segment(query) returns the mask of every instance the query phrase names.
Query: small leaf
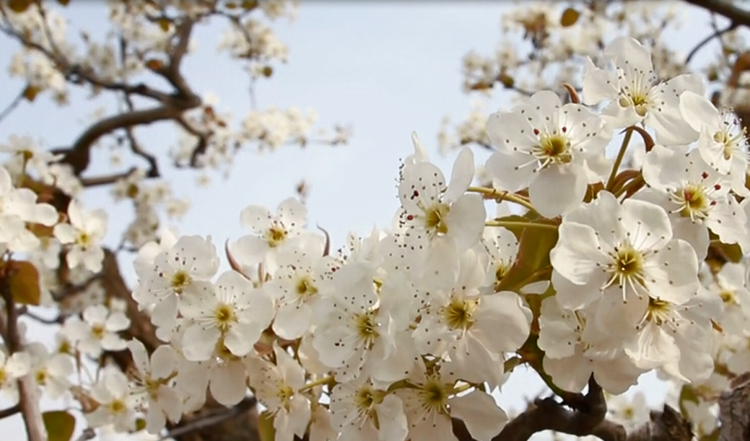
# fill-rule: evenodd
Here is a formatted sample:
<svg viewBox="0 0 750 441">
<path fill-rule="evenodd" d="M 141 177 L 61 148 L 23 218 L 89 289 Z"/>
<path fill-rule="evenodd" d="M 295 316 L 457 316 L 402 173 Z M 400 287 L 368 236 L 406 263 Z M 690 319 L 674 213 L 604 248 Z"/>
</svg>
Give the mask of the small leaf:
<svg viewBox="0 0 750 441">
<path fill-rule="evenodd" d="M 165 18 L 162 18 L 158 20 L 158 22 L 159 26 L 163 32 L 168 32 L 170 28 L 170 22 L 169 20 Z"/>
<path fill-rule="evenodd" d="M 163 68 L 164 64 L 163 62 L 157 59 L 150 59 L 145 63 L 146 67 L 147 67 L 152 70 L 157 71 Z"/>
<path fill-rule="evenodd" d="M 40 304 L 41 292 L 39 284 L 39 273 L 36 267 L 31 263 L 27 261 L 13 261 L 8 265 L 7 270 L 10 274 L 10 278 L 9 283 L 11 292 L 16 302 L 20 304 L 32 305 L 36 306 Z"/>
<path fill-rule="evenodd" d="M 67 6 L 69 4 L 70 0 L 57 0 L 58 3 L 63 6 Z"/>
<path fill-rule="evenodd" d="M 39 88 L 35 86 L 31 85 L 28 85 L 24 90 L 23 95 L 29 102 L 33 102 L 35 98 L 39 92 Z"/>
<path fill-rule="evenodd" d="M 560 24 L 564 27 L 568 27 L 574 25 L 580 17 L 580 13 L 576 10 L 570 7 L 563 12 L 560 20 Z"/>
<path fill-rule="evenodd" d="M 272 414 L 267 411 L 261 413 L 258 419 L 258 434 L 261 441 L 274 441 L 275 437 L 274 418 Z"/>
<path fill-rule="evenodd" d="M 135 427 L 136 432 L 138 432 L 142 431 L 146 429 L 147 423 L 143 418 L 137 418 L 135 424 L 136 422 Z"/>
<path fill-rule="evenodd" d="M 246 10 L 251 10 L 257 7 L 258 5 L 258 1 L 256 0 L 244 0 L 242 3 L 242 8 Z"/>
<path fill-rule="evenodd" d="M 22 13 L 26 11 L 32 3 L 31 0 L 8 0 L 8 6 L 10 10 L 16 13 Z"/>
<path fill-rule="evenodd" d="M 549 253 L 558 241 L 558 230 L 528 227 L 520 228 L 509 228 L 519 239 L 519 249 L 516 261 L 500 284 L 499 290 L 519 290 L 528 284 L 542 280 L 549 280 L 551 272 L 551 266 Z M 540 223 L 552 225 L 557 225 L 556 221 L 541 218 L 531 221 L 531 223 Z M 514 220 L 511 218 L 519 218 L 519 216 L 508 216 L 500 220 Z M 522 230 L 519 237 L 518 229 Z"/>
<path fill-rule="evenodd" d="M 42 416 L 48 436 L 48 441 L 70 441 L 75 430 L 76 418 L 66 411 L 49 411 L 43 413 Z"/>
</svg>

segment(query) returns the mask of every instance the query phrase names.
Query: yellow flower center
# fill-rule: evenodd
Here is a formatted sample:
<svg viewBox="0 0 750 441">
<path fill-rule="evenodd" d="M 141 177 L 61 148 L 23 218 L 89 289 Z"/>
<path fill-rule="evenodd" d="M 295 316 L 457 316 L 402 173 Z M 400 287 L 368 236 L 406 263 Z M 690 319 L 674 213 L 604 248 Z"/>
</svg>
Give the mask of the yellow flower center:
<svg viewBox="0 0 750 441">
<path fill-rule="evenodd" d="M 439 203 L 434 205 L 425 211 L 425 222 L 426 226 L 429 230 L 434 231 L 439 234 L 448 234 L 448 227 L 445 221 L 445 219 L 451 209 L 447 204 Z"/>
<path fill-rule="evenodd" d="M 375 318 L 375 313 L 369 310 L 368 312 L 360 313 L 354 316 L 355 326 L 358 338 L 365 343 L 368 348 L 372 345 L 379 335 L 377 329 L 378 324 Z"/>
<path fill-rule="evenodd" d="M 474 324 L 474 320 L 473 316 L 478 306 L 478 300 L 473 300 L 452 298 L 449 304 L 443 308 L 442 314 L 445 322 L 450 329 L 455 330 L 467 330 Z"/>
<path fill-rule="evenodd" d="M 421 403 L 421 407 L 429 413 L 436 413 L 448 415 L 447 403 L 451 388 L 451 387 L 442 382 L 439 377 L 434 375 L 428 377 L 425 383 L 420 386 L 418 390 L 418 395 Z"/>
<path fill-rule="evenodd" d="M 226 332 L 231 324 L 237 321 L 235 312 L 233 307 L 229 305 L 225 304 L 219 304 L 214 311 L 214 316 L 215 322 L 217 326 L 222 332 Z"/>
<path fill-rule="evenodd" d="M 192 283 L 192 279 L 188 273 L 183 270 L 179 270 L 174 273 L 170 281 L 170 284 L 176 294 L 182 294 L 185 288 Z"/>
</svg>

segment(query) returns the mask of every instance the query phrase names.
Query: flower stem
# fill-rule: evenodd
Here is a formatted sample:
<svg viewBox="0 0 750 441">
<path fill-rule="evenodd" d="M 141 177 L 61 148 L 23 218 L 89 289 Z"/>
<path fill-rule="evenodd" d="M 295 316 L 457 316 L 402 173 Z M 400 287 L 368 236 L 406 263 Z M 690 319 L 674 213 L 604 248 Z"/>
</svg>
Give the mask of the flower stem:
<svg viewBox="0 0 750 441">
<path fill-rule="evenodd" d="M 634 130 L 631 126 L 626 129 L 626 133 L 619 151 L 614 163 L 609 177 L 607 183 L 606 187 L 605 187 L 607 191 L 611 191 L 612 187 L 613 187 L 618 170 L 622 162 L 629 143 L 632 137 L 632 134 Z"/>
<path fill-rule="evenodd" d="M 556 230 L 558 229 L 558 226 L 550 224 L 536 223 L 532 222 L 510 221 L 500 221 L 494 220 L 485 222 L 485 226 L 498 227 L 503 227 L 510 228 L 514 227 L 523 228 L 534 228 Z"/>
<path fill-rule="evenodd" d="M 467 192 L 479 193 L 484 195 L 486 199 L 495 199 L 499 203 L 505 200 L 511 202 L 521 205 L 531 211 L 536 211 L 533 205 L 526 199 L 518 195 L 505 191 L 498 191 L 494 188 L 478 187 L 468 187 Z"/>
<path fill-rule="evenodd" d="M 299 393 L 313 388 L 320 385 L 330 384 L 334 382 L 334 376 L 327 376 L 311 382 L 299 389 Z"/>
</svg>

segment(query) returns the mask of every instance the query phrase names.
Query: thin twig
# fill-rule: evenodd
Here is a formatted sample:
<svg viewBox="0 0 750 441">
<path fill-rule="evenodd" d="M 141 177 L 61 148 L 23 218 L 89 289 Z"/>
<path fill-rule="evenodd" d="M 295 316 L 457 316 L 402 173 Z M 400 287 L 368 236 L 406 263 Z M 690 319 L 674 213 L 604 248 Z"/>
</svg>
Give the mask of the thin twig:
<svg viewBox="0 0 750 441">
<path fill-rule="evenodd" d="M 162 441 L 184 435 L 194 431 L 206 428 L 220 423 L 251 409 L 256 406 L 257 402 L 255 397 L 246 398 L 234 407 L 210 414 L 171 431 L 159 439 Z"/>
<path fill-rule="evenodd" d="M 10 114 L 22 101 L 25 95 L 26 89 L 28 87 L 24 87 L 18 95 L 14 99 L 0 114 L 0 122 L 10 115 Z"/>
<path fill-rule="evenodd" d="M 731 22 L 726 28 L 720 30 L 716 30 L 705 38 L 694 47 L 688 55 L 684 63 L 685 65 L 689 64 L 693 57 L 697 54 L 699 50 L 712 40 L 720 36 L 737 28 L 739 26 L 735 22 Z"/>
<path fill-rule="evenodd" d="M 31 372 L 18 380 L 19 404 L 29 441 L 47 441 L 47 435 L 39 405 L 39 399 L 37 386 Z M 22 336 L 18 332 L 18 309 L 15 304 L 15 300 L 8 284 L 8 274 L 4 275 L 0 289 L 0 293 L 5 302 L 6 310 L 6 319 L 4 333 L 5 342 L 11 355 L 23 350 Z"/>
</svg>

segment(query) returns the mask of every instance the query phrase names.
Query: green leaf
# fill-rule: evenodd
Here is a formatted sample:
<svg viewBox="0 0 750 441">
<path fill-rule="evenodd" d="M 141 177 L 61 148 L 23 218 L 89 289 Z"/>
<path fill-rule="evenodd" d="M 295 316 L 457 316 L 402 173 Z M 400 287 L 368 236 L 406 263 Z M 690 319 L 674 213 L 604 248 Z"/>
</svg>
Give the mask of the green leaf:
<svg viewBox="0 0 750 441">
<path fill-rule="evenodd" d="M 261 413 L 258 419 L 258 432 L 260 441 L 275 441 L 275 429 L 273 425 L 274 421 L 273 415 L 267 411 Z"/>
<path fill-rule="evenodd" d="M 41 292 L 39 282 L 39 274 L 37 268 L 31 263 L 27 261 L 14 261 L 9 264 L 7 269 L 10 274 L 9 286 L 14 299 L 17 303 L 36 306 L 40 304 Z"/>
<path fill-rule="evenodd" d="M 680 412 L 684 415 L 688 414 L 684 404 L 687 400 L 697 404 L 700 401 L 698 397 L 695 393 L 693 389 L 688 385 L 684 385 L 681 390 L 678 401 L 679 403 Z"/>
<path fill-rule="evenodd" d="M 48 441 L 68 441 L 71 439 L 75 429 L 76 421 L 74 416 L 65 411 L 50 411 L 42 413 L 42 416 L 48 436 Z"/>
<path fill-rule="evenodd" d="M 551 272 L 551 266 L 549 253 L 558 241 L 558 230 L 524 227 L 513 227 L 509 229 L 519 238 L 519 249 L 517 258 L 515 263 L 500 284 L 498 289 L 516 291 L 530 283 L 542 280 L 549 280 Z M 508 216 L 500 220 L 520 220 L 526 222 L 558 225 L 555 221 L 542 218 L 533 221 L 529 221 L 519 216 Z"/>
<path fill-rule="evenodd" d="M 580 13 L 576 10 L 570 7 L 563 12 L 560 20 L 560 24 L 564 27 L 568 27 L 574 25 L 580 17 Z"/>
</svg>

